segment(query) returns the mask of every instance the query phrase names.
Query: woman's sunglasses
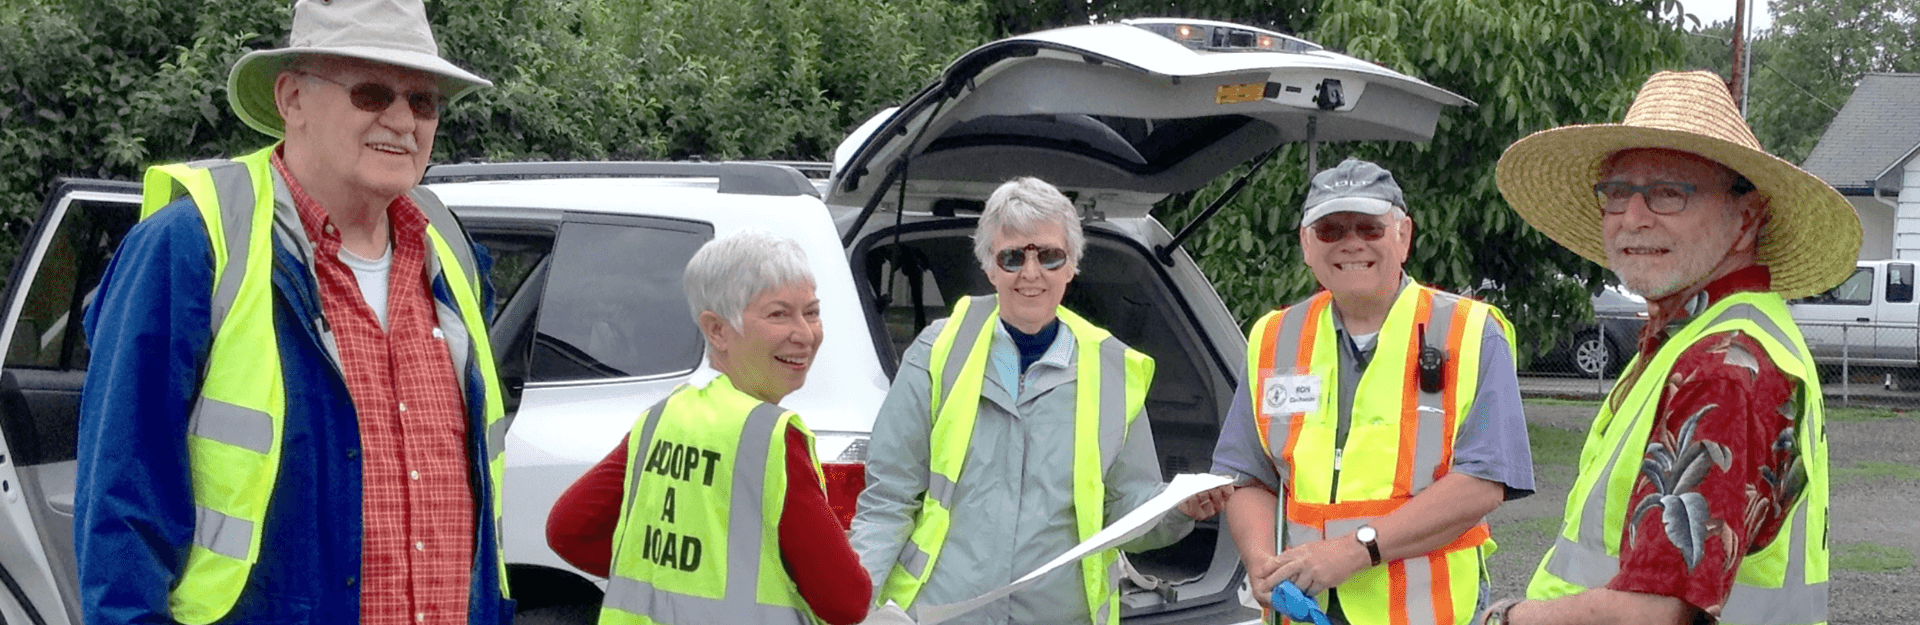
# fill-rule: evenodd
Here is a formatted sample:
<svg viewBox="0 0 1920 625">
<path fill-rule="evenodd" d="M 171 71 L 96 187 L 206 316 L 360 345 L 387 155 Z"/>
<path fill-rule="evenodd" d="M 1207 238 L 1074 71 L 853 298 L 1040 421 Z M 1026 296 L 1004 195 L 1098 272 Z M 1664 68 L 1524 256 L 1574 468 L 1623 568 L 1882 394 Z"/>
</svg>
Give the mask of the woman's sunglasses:
<svg viewBox="0 0 1920 625">
<path fill-rule="evenodd" d="M 339 86 L 347 91 L 351 102 L 357 108 L 364 111 L 378 113 L 386 110 L 399 95 L 390 87 L 384 84 L 373 82 L 365 82 L 350 86 L 328 77 L 309 72 L 299 72 L 304 75 L 314 77 Z M 437 93 L 429 91 L 418 91 L 405 94 L 406 101 L 416 120 L 429 121 L 438 119 L 444 98 Z"/>
<path fill-rule="evenodd" d="M 996 254 L 997 266 L 1010 273 L 1018 273 L 1025 265 L 1029 250 L 1034 252 L 1040 267 L 1047 270 L 1055 270 L 1064 266 L 1068 259 L 1068 254 L 1065 249 L 1054 247 L 1045 247 L 1034 244 L 1030 244 L 1024 247 L 1003 249 Z"/>
</svg>

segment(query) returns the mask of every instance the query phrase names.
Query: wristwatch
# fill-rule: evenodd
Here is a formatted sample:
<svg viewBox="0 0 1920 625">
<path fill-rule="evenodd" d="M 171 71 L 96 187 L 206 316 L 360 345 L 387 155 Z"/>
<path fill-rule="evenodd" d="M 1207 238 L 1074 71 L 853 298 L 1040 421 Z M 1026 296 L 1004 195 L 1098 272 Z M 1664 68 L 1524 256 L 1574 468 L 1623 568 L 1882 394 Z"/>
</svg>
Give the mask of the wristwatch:
<svg viewBox="0 0 1920 625">
<path fill-rule="evenodd" d="M 1354 532 L 1354 538 L 1367 549 L 1372 566 L 1379 566 L 1382 560 L 1381 553 L 1377 541 L 1377 531 L 1369 525 L 1363 525 Z"/>
</svg>

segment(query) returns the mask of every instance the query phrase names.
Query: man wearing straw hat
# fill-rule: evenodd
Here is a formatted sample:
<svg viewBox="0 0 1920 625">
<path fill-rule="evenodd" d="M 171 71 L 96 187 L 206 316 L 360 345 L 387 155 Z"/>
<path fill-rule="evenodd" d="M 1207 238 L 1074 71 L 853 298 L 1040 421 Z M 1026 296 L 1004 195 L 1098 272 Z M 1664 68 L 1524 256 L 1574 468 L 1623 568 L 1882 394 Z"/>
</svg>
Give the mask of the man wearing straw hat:
<svg viewBox="0 0 1920 625">
<path fill-rule="evenodd" d="M 143 222 L 130 231 L 113 260 L 85 321 L 93 357 L 81 401 L 75 527 L 82 610 L 87 623 L 504 623 L 511 617 L 498 536 L 503 413 L 484 322 L 491 295 L 481 254 L 438 200 L 418 189 L 443 105 L 490 83 L 441 59 L 419 0 L 300 0 L 294 4 L 290 47 L 248 53 L 231 70 L 227 95 L 240 119 L 280 142 L 246 156 L 155 167 L 145 174 Z"/>
<path fill-rule="evenodd" d="M 1524 602 L 1497 602 L 1484 617 L 1489 623 L 1688 623 L 1704 619 L 1728 623 L 1809 624 L 1827 621 L 1827 455 L 1820 384 L 1803 338 L 1782 299 L 1816 294 L 1850 275 L 1861 242 L 1861 225 L 1847 202 L 1819 179 L 1763 151 L 1736 109 L 1724 83 L 1712 72 L 1661 72 L 1647 80 L 1622 124 L 1574 126 L 1539 132 L 1510 146 L 1497 167 L 1498 185 L 1520 216 L 1562 245 L 1613 270 L 1628 287 L 1648 298 L 1651 317 L 1640 338 L 1641 349 L 1603 404 L 1591 429 L 1557 540 L 1537 569 Z"/>
</svg>

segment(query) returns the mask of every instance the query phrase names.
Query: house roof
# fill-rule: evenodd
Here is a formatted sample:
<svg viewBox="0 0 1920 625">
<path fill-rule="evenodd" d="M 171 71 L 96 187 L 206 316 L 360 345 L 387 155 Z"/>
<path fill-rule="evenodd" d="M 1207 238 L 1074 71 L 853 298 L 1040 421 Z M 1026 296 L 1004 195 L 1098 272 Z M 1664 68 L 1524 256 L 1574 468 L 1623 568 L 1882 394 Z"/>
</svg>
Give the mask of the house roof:
<svg viewBox="0 0 1920 625">
<path fill-rule="evenodd" d="M 1849 100 L 1832 121 L 1801 167 L 1844 193 L 1859 194 L 1870 193 L 1874 182 L 1887 172 L 1915 154 L 1920 147 L 1920 116 L 1914 113 L 1914 104 L 1920 101 L 1920 74 L 1871 73 L 1863 76 Z"/>
</svg>

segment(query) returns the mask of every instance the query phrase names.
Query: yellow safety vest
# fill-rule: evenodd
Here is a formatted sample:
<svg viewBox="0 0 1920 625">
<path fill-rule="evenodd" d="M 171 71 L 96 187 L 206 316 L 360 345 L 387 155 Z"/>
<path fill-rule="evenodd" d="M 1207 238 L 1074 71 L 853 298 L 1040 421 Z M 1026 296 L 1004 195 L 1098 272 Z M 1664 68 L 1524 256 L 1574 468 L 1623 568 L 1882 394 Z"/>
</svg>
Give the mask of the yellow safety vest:
<svg viewBox="0 0 1920 625">
<path fill-rule="evenodd" d="M 245 156 L 152 167 L 144 175 L 142 213 L 143 220 L 182 195 L 192 196 L 211 241 L 214 280 L 210 302 L 212 337 L 202 385 L 191 409 L 187 445 L 197 518 L 193 540 L 181 578 L 168 597 L 173 618 L 188 625 L 204 625 L 224 617 L 236 603 L 260 554 L 261 537 L 281 459 L 285 414 L 285 390 L 273 311 L 272 265 L 275 194 L 270 157 L 277 144 Z M 493 523 L 500 528 L 505 420 L 491 349 L 477 298 L 480 277 L 464 236 L 450 247 L 439 230 L 462 234 L 449 211 L 429 194 L 412 196 L 430 220 L 427 231 L 444 279 L 453 295 L 472 345 L 468 365 L 480 369 L 485 397 L 466 397 L 467 402 L 483 401 Z M 502 595 L 507 593 L 505 563 L 495 543 Z"/>
<path fill-rule="evenodd" d="M 599 622 L 603 624 L 690 625 L 714 623 L 803 624 L 815 621 L 781 559 L 778 529 L 788 487 L 786 467 L 788 427 L 797 428 L 807 436 L 807 457 L 813 459 L 812 436 L 795 413 L 740 392 L 724 374 L 702 388 L 683 385 L 637 420 L 629 435 L 622 516 L 614 534 L 613 568 Z M 812 461 L 816 477 L 821 475 L 817 460 Z"/>
<path fill-rule="evenodd" d="M 1742 292 L 1725 297 L 1694 318 L 1662 345 L 1631 387 L 1613 389 L 1618 401 L 1611 399 L 1599 411 L 1581 454 L 1580 473 L 1569 496 L 1561 530 L 1554 546 L 1547 552 L 1528 588 L 1529 599 L 1547 600 L 1605 586 L 1618 572 L 1620 543 L 1630 509 L 1629 504 L 1667 380 L 1678 358 L 1691 346 L 1715 334 L 1738 330 L 1762 346 L 1776 367 L 1798 382 L 1794 435 L 1807 486 L 1793 505 L 1788 520 L 1773 541 L 1742 559 L 1719 619 L 1722 623 L 1752 625 L 1802 625 L 1826 622 L 1829 572 L 1828 529 L 1828 460 L 1823 397 L 1814 364 L 1801 334 L 1777 293 Z"/>
<path fill-rule="evenodd" d="M 1249 335 L 1249 380 L 1261 443 L 1273 461 L 1286 492 L 1277 543 L 1284 548 L 1348 534 L 1394 511 L 1451 470 L 1454 439 L 1464 417 L 1471 413 L 1480 379 L 1481 345 L 1491 316 L 1512 345 L 1511 327 L 1498 308 L 1470 299 L 1411 284 L 1402 289 L 1379 332 L 1376 351 L 1356 387 L 1346 444 L 1336 449 L 1341 368 L 1330 293 L 1323 291 L 1305 303 L 1270 313 L 1255 323 Z M 1424 556 L 1393 561 L 1362 571 L 1338 587 L 1341 609 L 1350 624 L 1451 624 L 1471 621 L 1484 574 L 1484 559 L 1495 547 L 1484 521 L 1449 544 Z M 1443 390 L 1432 394 L 1421 390 L 1417 362 L 1423 345 L 1446 349 Z M 1323 609 L 1329 605 L 1329 595 L 1319 597 Z"/>
<path fill-rule="evenodd" d="M 930 404 L 931 432 L 929 483 L 912 532 L 877 599 L 878 605 L 890 600 L 908 608 L 931 575 L 950 527 L 951 510 L 976 419 L 994 327 L 998 320 L 997 295 L 963 298 L 932 346 Z M 1104 527 L 1105 474 L 1124 441 L 1129 426 L 1141 412 L 1153 374 L 1154 361 L 1062 306 L 1056 312 L 1075 339 L 1076 400 L 1073 451 L 1073 494 L 1077 534 L 1083 542 Z M 1082 559 L 1083 582 L 1093 625 L 1118 623 L 1118 595 L 1115 591 L 1120 576 L 1117 550 L 1109 549 Z"/>
</svg>

